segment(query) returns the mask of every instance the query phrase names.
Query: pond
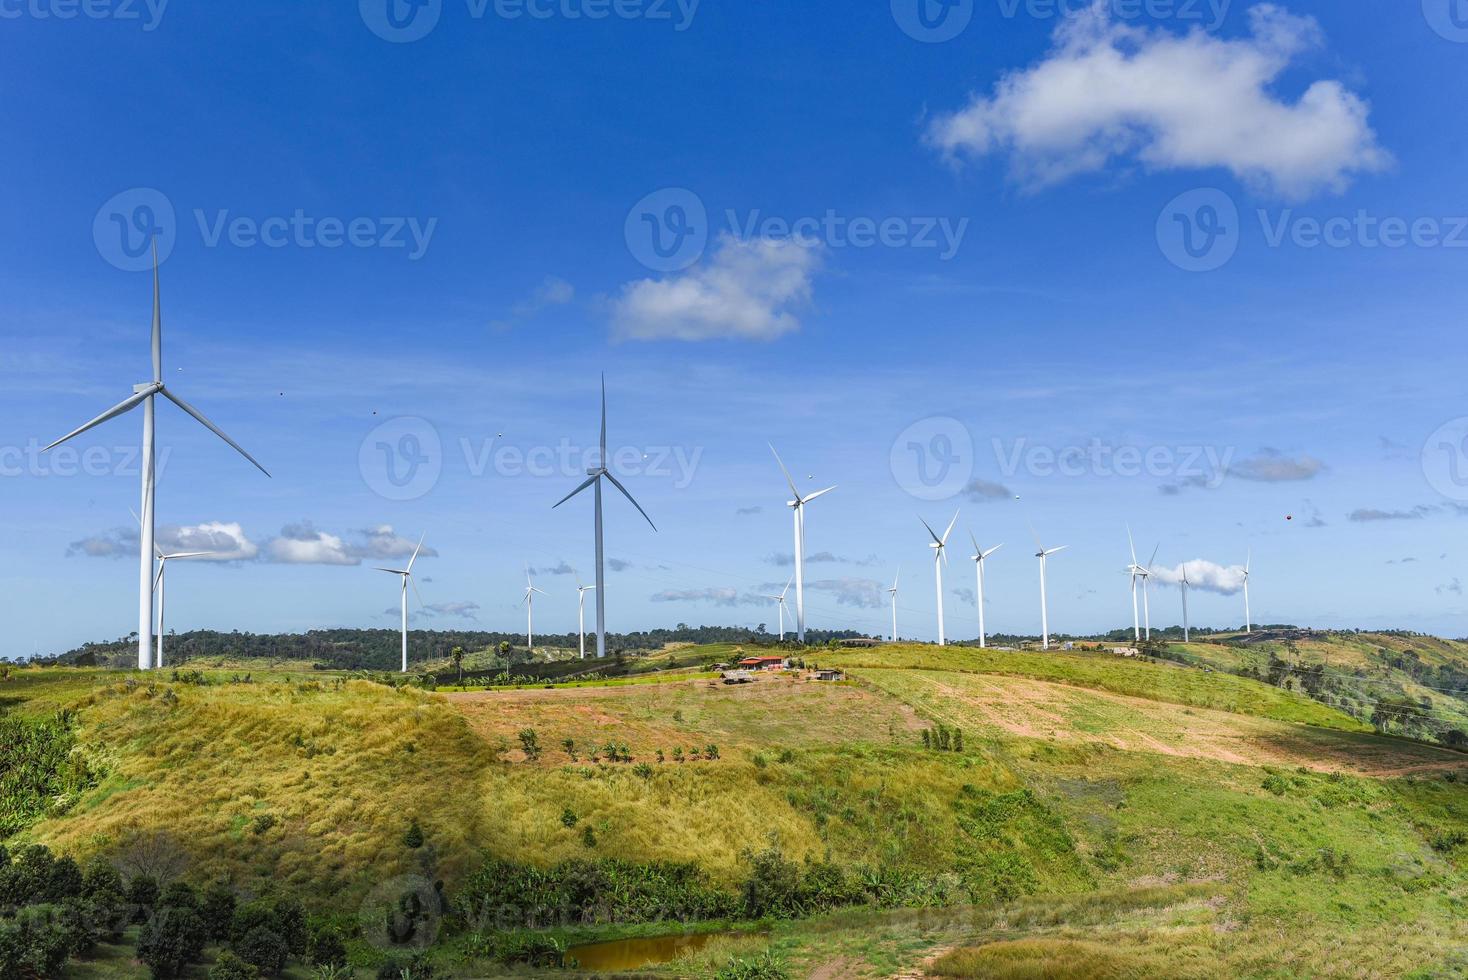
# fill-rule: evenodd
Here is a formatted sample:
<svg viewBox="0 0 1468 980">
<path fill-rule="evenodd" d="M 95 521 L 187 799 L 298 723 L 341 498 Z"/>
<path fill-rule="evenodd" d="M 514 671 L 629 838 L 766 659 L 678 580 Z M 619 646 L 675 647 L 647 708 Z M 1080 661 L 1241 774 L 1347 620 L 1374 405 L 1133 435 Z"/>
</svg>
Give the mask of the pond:
<svg viewBox="0 0 1468 980">
<path fill-rule="evenodd" d="M 566 953 L 566 961 L 569 965 L 574 959 L 579 970 L 594 972 L 630 970 L 668 962 L 688 953 L 698 951 L 715 939 L 732 935 L 746 935 L 750 933 L 728 932 L 705 932 L 701 933 L 682 933 L 662 936 L 633 938 L 582 944 L 570 947 Z"/>
</svg>

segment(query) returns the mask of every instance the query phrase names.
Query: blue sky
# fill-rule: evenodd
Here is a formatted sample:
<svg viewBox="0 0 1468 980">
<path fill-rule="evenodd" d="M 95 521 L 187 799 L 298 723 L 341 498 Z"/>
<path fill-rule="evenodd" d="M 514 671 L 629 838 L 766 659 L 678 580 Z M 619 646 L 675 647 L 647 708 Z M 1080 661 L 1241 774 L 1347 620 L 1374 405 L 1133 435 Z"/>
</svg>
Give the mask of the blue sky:
<svg viewBox="0 0 1468 980">
<path fill-rule="evenodd" d="M 1193 600 L 1194 623 L 1238 624 L 1237 569 L 1252 548 L 1255 620 L 1468 633 L 1460 541 L 1468 524 L 1468 405 L 1461 400 L 1468 215 L 1461 191 L 1468 33 L 1445 0 L 1397 5 L 1116 0 L 1095 10 L 1034 0 L 911 3 L 473 2 L 332 4 L 2 0 L 0 129 L 9 234 L 0 237 L 0 450 L 9 656 L 52 651 L 135 629 L 136 414 L 86 433 L 68 458 L 33 451 L 120 399 L 147 376 L 148 277 L 130 256 L 149 227 L 162 232 L 166 380 L 271 468 L 269 481 L 170 405 L 160 406 L 159 522 L 178 545 L 203 543 L 234 558 L 170 571 L 169 627 L 268 630 L 391 624 L 396 584 L 369 569 L 427 535 L 419 625 L 517 629 L 524 565 L 539 569 L 541 627 L 575 628 L 573 566 L 591 575 L 590 502 L 549 507 L 575 484 L 596 431 L 598 373 L 605 371 L 623 479 L 660 527 L 655 535 L 621 499 L 608 499 L 609 627 L 776 621 L 755 595 L 784 585 L 791 533 L 773 441 L 804 487 L 840 486 L 810 507 L 810 625 L 885 629 L 884 588 L 902 566 L 901 632 L 934 635 L 932 568 L 919 516 L 940 527 L 961 508 L 947 584 L 949 635 L 975 634 L 969 536 L 1006 545 L 989 570 L 989 627 L 1035 632 L 1039 618 L 1032 532 L 1071 549 L 1051 562 L 1051 626 L 1071 632 L 1118 627 L 1128 620 L 1126 528 L 1168 569 L 1187 560 L 1216 587 Z M 1154 624 L 1178 621 L 1176 590 L 1154 594 Z"/>
</svg>

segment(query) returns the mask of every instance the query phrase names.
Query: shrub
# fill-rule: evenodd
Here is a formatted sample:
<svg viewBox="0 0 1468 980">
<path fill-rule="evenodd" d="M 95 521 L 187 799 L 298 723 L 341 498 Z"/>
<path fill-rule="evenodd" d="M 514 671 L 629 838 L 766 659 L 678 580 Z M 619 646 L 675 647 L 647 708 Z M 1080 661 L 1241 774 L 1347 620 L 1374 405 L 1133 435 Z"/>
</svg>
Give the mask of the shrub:
<svg viewBox="0 0 1468 980">
<path fill-rule="evenodd" d="M 73 858 L 65 856 L 54 861 L 51 866 L 44 900 L 54 903 L 81 897 L 84 892 L 84 881 L 82 871 Z"/>
<path fill-rule="evenodd" d="M 83 870 L 82 895 L 88 898 L 94 897 L 100 893 L 126 895 L 121 876 L 111 862 L 99 855 L 91 859 Z"/>
<path fill-rule="evenodd" d="M 0 920 L 0 977 L 8 978 L 21 977 L 57 977 L 71 950 L 65 930 L 48 914 L 36 914 L 42 910 L 27 910 L 32 914 L 21 914 L 11 921 Z"/>
<path fill-rule="evenodd" d="M 163 907 L 188 908 L 198 912 L 198 898 L 192 887 L 181 881 L 177 881 L 168 885 L 163 891 L 158 903 Z"/>
<path fill-rule="evenodd" d="M 415 818 L 404 835 L 403 842 L 405 846 L 411 849 L 416 849 L 421 847 L 424 842 L 424 834 Z"/>
<path fill-rule="evenodd" d="M 256 925 L 232 944 L 234 951 L 241 959 L 257 968 L 262 973 L 272 975 L 282 971 L 289 956 L 289 951 L 285 940 L 276 932 L 264 925 Z"/>
<path fill-rule="evenodd" d="M 49 900 L 55 860 L 47 847 L 32 844 L 22 847 L 10 857 L 8 864 L 0 872 L 0 905 L 14 907 L 44 902 Z"/>
<path fill-rule="evenodd" d="M 160 907 L 155 914 L 149 916 L 140 933 L 137 945 L 137 957 L 149 967 L 155 978 L 176 977 L 187 964 L 195 962 L 201 958 L 207 938 L 202 920 L 192 908 Z"/>
<path fill-rule="evenodd" d="M 747 960 L 736 956 L 731 958 L 726 965 L 714 975 L 714 980 L 788 980 L 789 975 L 772 951 L 767 950 L 758 956 Z"/>
<path fill-rule="evenodd" d="M 597 844 L 597 838 L 593 827 L 589 824 L 583 827 L 582 836 L 582 842 L 585 847 L 590 848 L 595 848 Z"/>
<path fill-rule="evenodd" d="M 151 911 L 157 904 L 162 891 L 156 879 L 148 875 L 139 874 L 134 876 L 128 883 L 127 899 L 133 910 L 133 922 L 143 922 Z"/>
<path fill-rule="evenodd" d="M 562 825 L 567 828 L 573 828 L 577 823 L 579 818 L 570 807 L 564 808 L 560 818 Z"/>
<path fill-rule="evenodd" d="M 229 937 L 237 900 L 232 890 L 222 883 L 215 883 L 205 891 L 199 909 L 199 914 L 211 939 L 225 939 Z"/>
<path fill-rule="evenodd" d="M 328 923 L 315 923 L 310 927 L 306 951 L 306 957 L 313 966 L 344 966 L 347 961 L 347 952 L 345 942 L 339 929 Z"/>
<path fill-rule="evenodd" d="M 293 897 L 283 896 L 276 898 L 271 905 L 271 911 L 275 923 L 274 930 L 285 942 L 289 953 L 304 956 L 309 938 L 309 933 L 305 911 L 301 903 Z"/>
<path fill-rule="evenodd" d="M 241 959 L 231 951 L 225 950 L 220 953 L 213 966 L 208 973 L 208 980 L 257 980 L 260 975 L 259 968 Z"/>
<path fill-rule="evenodd" d="M 704 752 L 705 757 L 710 760 L 717 760 L 719 757 L 719 750 L 716 744 L 711 743 L 705 747 Z"/>
<path fill-rule="evenodd" d="M 1289 783 L 1285 778 L 1278 774 L 1269 774 L 1262 783 L 1262 788 L 1272 793 L 1277 796 L 1282 796 L 1286 794 L 1289 788 Z"/>
<path fill-rule="evenodd" d="M 751 873 L 740 889 L 744 915 L 753 918 L 772 916 L 789 917 L 798 914 L 801 909 L 799 871 L 796 865 L 785 858 L 777 839 L 772 837 L 769 846 L 761 852 L 746 852 L 745 857 L 751 865 Z"/>
<path fill-rule="evenodd" d="M 533 761 L 539 758 L 540 750 L 537 734 L 534 729 L 527 728 L 517 733 L 523 751 L 527 759 Z"/>
<path fill-rule="evenodd" d="M 257 836 L 262 835 L 271 829 L 276 823 L 276 818 L 273 814 L 267 813 L 261 813 L 255 817 L 252 826 L 252 833 Z"/>
</svg>

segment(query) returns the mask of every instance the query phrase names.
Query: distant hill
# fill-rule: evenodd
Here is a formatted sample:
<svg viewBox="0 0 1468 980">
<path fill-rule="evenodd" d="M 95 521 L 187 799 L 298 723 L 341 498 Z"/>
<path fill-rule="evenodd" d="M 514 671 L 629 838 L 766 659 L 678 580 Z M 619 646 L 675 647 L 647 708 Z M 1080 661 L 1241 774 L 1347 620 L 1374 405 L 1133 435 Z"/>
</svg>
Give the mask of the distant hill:
<svg viewBox="0 0 1468 980">
<path fill-rule="evenodd" d="M 400 665 L 400 633 L 397 629 L 318 629 L 301 634 L 262 634 L 200 630 L 168 635 L 164 651 L 170 666 L 179 666 L 198 658 L 302 663 L 333 670 L 394 670 Z M 674 643 L 709 644 L 775 644 L 776 638 L 766 631 L 746 628 L 679 624 L 674 628 L 622 634 L 608 634 L 609 654 L 654 652 Z M 523 655 L 525 634 L 466 630 L 409 630 L 409 650 L 414 663 L 445 660 L 456 646 L 470 653 L 495 649 L 506 642 Z M 111 641 L 88 643 L 55 657 L 37 659 L 37 663 L 73 666 L 125 667 L 136 663 L 136 635 Z M 536 648 L 575 649 L 578 645 L 577 633 L 536 635 Z M 809 642 L 820 646 L 833 638 L 847 638 L 862 635 L 852 631 L 808 631 Z"/>
</svg>

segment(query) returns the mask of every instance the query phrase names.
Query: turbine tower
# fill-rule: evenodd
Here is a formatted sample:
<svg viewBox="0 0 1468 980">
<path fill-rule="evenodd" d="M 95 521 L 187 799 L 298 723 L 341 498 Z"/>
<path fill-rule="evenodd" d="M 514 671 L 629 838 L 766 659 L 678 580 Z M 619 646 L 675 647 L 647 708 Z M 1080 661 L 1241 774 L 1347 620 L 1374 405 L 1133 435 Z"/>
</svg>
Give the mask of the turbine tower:
<svg viewBox="0 0 1468 980">
<path fill-rule="evenodd" d="M 527 649 L 533 653 L 533 598 L 535 594 L 545 595 L 546 593 L 533 585 L 528 568 L 526 573 L 527 583 L 521 604 L 525 605 L 527 609 Z"/>
<path fill-rule="evenodd" d="M 1250 549 L 1246 557 L 1246 563 L 1243 576 L 1243 591 L 1246 617 L 1245 634 L 1252 633 L 1252 626 L 1250 609 L 1249 590 L 1249 584 L 1250 570 L 1252 555 Z"/>
<path fill-rule="evenodd" d="M 1190 642 L 1190 632 L 1187 601 L 1189 584 L 1186 572 L 1186 561 L 1180 565 L 1181 576 L 1180 587 L 1181 591 L 1184 638 L 1185 644 Z"/>
<path fill-rule="evenodd" d="M 976 563 L 976 571 L 977 587 L 976 600 L 979 622 L 979 645 L 981 649 L 986 647 L 985 611 L 984 604 L 984 585 L 985 581 L 984 562 L 993 554 L 1002 548 L 1003 544 L 998 545 L 986 551 L 979 547 L 972 532 L 970 536 L 976 553 L 970 558 Z"/>
<path fill-rule="evenodd" d="M 794 556 L 796 599 L 796 622 L 797 638 L 800 643 L 805 644 L 805 617 L 803 587 L 804 543 L 804 508 L 809 502 L 835 489 L 833 486 L 802 497 L 792 477 L 772 445 L 769 445 L 792 491 L 793 499 L 786 503 L 793 509 L 794 543 Z"/>
<path fill-rule="evenodd" d="M 594 487 L 594 522 L 596 570 L 595 575 L 597 646 L 597 658 L 604 658 L 606 653 L 604 547 L 602 505 L 602 479 L 607 480 L 626 497 L 656 532 L 656 527 L 646 513 L 608 468 L 606 393 L 604 373 L 601 382 L 601 420 L 598 465 L 588 470 L 588 479 L 554 505 L 552 509 L 557 508 L 589 487 Z"/>
<path fill-rule="evenodd" d="M 778 603 L 779 636 L 779 640 L 783 643 L 785 635 L 784 619 L 786 604 L 786 597 L 793 581 L 793 576 L 779 595 L 765 595 L 764 597 Z"/>
<path fill-rule="evenodd" d="M 1157 554 L 1160 549 L 1160 542 L 1154 549 L 1153 553 L 1147 564 L 1138 574 L 1141 579 L 1142 589 L 1144 636 L 1147 641 L 1151 640 L 1150 625 L 1150 604 L 1149 600 L 1150 588 L 1150 583 Z"/>
<path fill-rule="evenodd" d="M 133 385 L 133 394 L 100 415 L 47 446 L 43 451 L 47 451 L 98 425 L 141 405 L 144 411 L 141 456 L 141 509 L 138 652 L 138 669 L 149 669 L 152 656 L 153 604 L 153 565 L 155 550 L 155 469 L 154 446 L 155 424 L 155 396 L 161 394 L 219 437 L 269 477 L 262 465 L 196 409 L 165 387 L 162 377 L 161 305 L 156 242 L 154 242 L 153 303 L 151 342 L 152 381 Z"/>
<path fill-rule="evenodd" d="M 1041 611 L 1042 625 L 1042 650 L 1048 651 L 1049 647 L 1048 614 L 1047 584 L 1046 578 L 1047 562 L 1049 557 L 1067 549 L 1067 545 L 1046 550 L 1040 542 L 1038 536 L 1032 529 L 1032 533 L 1035 537 L 1038 550 L 1035 557 L 1039 558 Z"/>
<path fill-rule="evenodd" d="M 585 643 L 584 606 L 585 594 L 589 591 L 595 591 L 597 587 L 580 585 L 579 575 L 577 579 L 578 599 L 578 619 L 580 658 L 584 660 L 586 655 Z"/>
<path fill-rule="evenodd" d="M 947 563 L 946 550 L 946 542 L 959 516 L 957 511 L 941 538 L 924 520 L 922 522 L 932 538 L 929 547 L 935 549 L 935 580 L 937 607 L 937 627 L 938 643 L 940 647 L 946 645 L 944 622 L 944 600 L 942 576 L 942 568 Z"/>
<path fill-rule="evenodd" d="M 891 598 L 892 626 L 892 642 L 896 643 L 898 638 L 897 625 L 897 608 L 898 582 L 900 578 L 900 566 L 894 578 L 893 586 L 887 590 Z"/>
<path fill-rule="evenodd" d="M 1149 569 L 1138 564 L 1132 532 L 1128 525 L 1127 531 L 1131 562 L 1127 569 L 1130 576 L 1134 623 L 1134 642 L 1140 642 L 1142 637 L 1142 630 L 1138 607 L 1138 586 L 1140 581 L 1145 592 L 1146 579 L 1149 575 Z M 1148 637 L 1150 640 L 1150 625 L 1148 621 Z"/>
<path fill-rule="evenodd" d="M 422 607 L 422 599 L 412 575 L 412 569 L 423 543 L 423 536 L 420 536 L 420 541 L 413 552 L 405 569 L 397 569 L 378 567 L 378 570 L 398 575 L 401 579 L 401 673 L 408 672 L 408 617 L 407 596 L 408 586 L 411 580 L 415 595 Z"/>
<path fill-rule="evenodd" d="M 157 572 L 154 584 L 157 594 L 158 607 L 157 614 L 156 667 L 161 669 L 164 665 L 165 607 L 165 572 L 168 561 L 179 559 L 189 559 L 210 556 L 213 552 L 174 553 L 166 554 L 155 544 L 155 551 L 158 559 Z"/>
</svg>

